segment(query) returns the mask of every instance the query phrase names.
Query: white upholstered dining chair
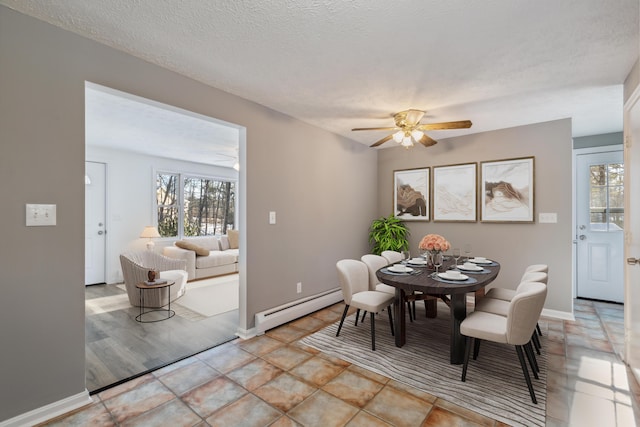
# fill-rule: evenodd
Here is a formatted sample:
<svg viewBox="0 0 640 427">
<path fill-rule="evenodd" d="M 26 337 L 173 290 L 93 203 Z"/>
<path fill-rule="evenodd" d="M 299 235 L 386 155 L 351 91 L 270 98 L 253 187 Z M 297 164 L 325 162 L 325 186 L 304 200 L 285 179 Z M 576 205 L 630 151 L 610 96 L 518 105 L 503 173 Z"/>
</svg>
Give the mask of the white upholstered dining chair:
<svg viewBox="0 0 640 427">
<path fill-rule="evenodd" d="M 484 302 L 480 302 L 480 310 L 499 313 L 494 310 L 498 310 L 505 311 L 504 304 L 493 300 L 497 300 L 510 301 L 515 296 L 516 290 L 497 287 L 489 290 L 483 299 L 488 299 Z M 546 285 L 548 282 L 548 266 L 544 264 L 536 264 L 526 268 L 524 273 L 519 283 L 530 281 L 528 282 L 541 282 Z M 538 339 L 533 339 L 539 354 L 540 347 L 540 343 Z M 542 330 L 537 322 L 536 327 L 538 335 L 542 337 Z"/>
<path fill-rule="evenodd" d="M 375 314 L 387 308 L 392 336 L 394 332 L 392 314 L 389 308 L 394 299 L 394 295 L 384 292 L 377 291 L 369 289 L 369 274 L 367 265 L 362 261 L 350 259 L 345 259 L 337 262 L 338 277 L 345 303 L 345 308 L 335 337 L 339 336 L 341 330 L 348 311 L 351 306 L 357 309 L 355 319 L 355 326 L 357 326 L 360 309 L 370 313 L 372 349 L 375 351 Z"/>
<path fill-rule="evenodd" d="M 401 253 L 396 251 L 387 250 L 382 252 L 381 255 L 382 256 L 387 259 L 388 263 L 389 264 L 393 264 L 399 262 L 403 260 L 403 257 Z"/>
<path fill-rule="evenodd" d="M 361 256 L 361 261 L 367 265 L 369 273 L 369 289 L 390 294 L 395 297 L 396 288 L 392 286 L 379 282 L 376 273 L 379 269 L 389 265 L 388 260 L 381 255 L 369 254 Z M 411 302 L 416 300 L 415 295 L 407 295 L 406 302 L 410 321 L 413 321 L 413 317 L 415 312 L 415 307 L 413 312 Z"/>
<path fill-rule="evenodd" d="M 538 281 L 547 284 L 548 276 L 548 266 L 541 264 L 533 265 L 526 268 L 520 280 L 520 284 L 525 281 Z M 500 287 L 495 287 L 488 290 L 485 297 L 509 301 L 512 299 L 515 294 L 515 289 L 511 289 Z M 541 279 L 541 273 L 545 275 L 543 279 Z"/>
<path fill-rule="evenodd" d="M 537 405 L 537 401 L 525 359 L 525 352 L 531 366 L 534 376 L 538 378 L 534 364 L 530 341 L 535 329 L 536 324 L 545 302 L 547 291 L 545 283 L 531 282 L 526 282 L 519 285 L 517 293 L 509 303 L 509 309 L 506 316 L 480 311 L 474 311 L 461 322 L 460 331 L 466 338 L 465 356 L 461 379 L 465 382 L 472 347 L 474 347 L 474 360 L 477 356 L 478 343 L 483 340 L 515 346 L 518 357 L 529 391 L 532 402 Z"/>
</svg>

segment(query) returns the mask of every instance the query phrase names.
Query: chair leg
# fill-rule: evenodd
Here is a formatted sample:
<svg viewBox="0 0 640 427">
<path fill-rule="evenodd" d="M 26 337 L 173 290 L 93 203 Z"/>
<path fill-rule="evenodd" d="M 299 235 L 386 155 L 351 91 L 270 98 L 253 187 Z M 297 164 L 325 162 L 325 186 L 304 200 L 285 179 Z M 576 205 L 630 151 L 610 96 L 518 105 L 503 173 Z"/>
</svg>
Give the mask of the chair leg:
<svg viewBox="0 0 640 427">
<path fill-rule="evenodd" d="M 465 344 L 465 351 L 463 369 L 461 379 L 462 383 L 466 381 L 466 376 L 469 359 L 471 352 L 471 346 L 474 345 L 474 340 L 476 340 L 472 337 L 466 337 Z"/>
<path fill-rule="evenodd" d="M 363 323 L 364 323 L 364 320 L 365 322 L 367 312 L 365 311 L 363 311 L 363 314 L 360 322 Z"/>
<path fill-rule="evenodd" d="M 360 309 L 357 309 L 355 319 L 355 324 L 356 328 L 358 324 L 358 321 L 360 313 Z"/>
<path fill-rule="evenodd" d="M 336 337 L 339 336 L 342 326 L 348 311 L 349 307 L 349 305 L 345 305 L 345 309 L 344 309 L 336 335 Z"/>
<path fill-rule="evenodd" d="M 539 369 L 536 358 L 531 345 L 531 342 L 528 342 L 528 343 L 524 345 L 525 354 L 526 354 L 528 360 L 535 379 L 539 379 L 538 373 Z"/>
<path fill-rule="evenodd" d="M 481 342 L 481 339 L 474 339 L 474 346 L 473 359 L 476 360 L 478 356 Z"/>
<path fill-rule="evenodd" d="M 388 315 L 389 317 L 389 321 L 391 329 L 391 335 L 394 336 L 394 328 L 392 314 L 391 306 L 390 306 L 388 307 L 387 308 Z"/>
<path fill-rule="evenodd" d="M 534 330 L 532 337 L 533 344 L 535 347 L 537 354 L 540 355 L 541 353 L 540 348 L 541 350 L 541 345 L 538 336 Z"/>
<path fill-rule="evenodd" d="M 533 403 L 537 405 L 537 399 L 536 399 L 530 376 L 529 377 L 528 369 L 525 362 L 522 347 L 523 346 L 515 345 L 518 356 L 522 369 L 530 394 Z"/>
<path fill-rule="evenodd" d="M 411 306 L 411 302 L 409 301 L 407 301 L 407 309 L 409 316 L 410 322 L 413 322 L 413 314 Z"/>
<path fill-rule="evenodd" d="M 415 300 L 413 301 L 412 302 L 413 318 L 416 319 L 416 305 Z"/>
<path fill-rule="evenodd" d="M 539 336 L 542 336 L 541 327 L 540 329 L 539 323 L 536 323 L 536 329 L 538 332 Z"/>
<path fill-rule="evenodd" d="M 375 351 L 375 316 L 373 312 L 371 312 L 370 315 L 371 330 L 372 346 L 372 351 Z"/>
</svg>

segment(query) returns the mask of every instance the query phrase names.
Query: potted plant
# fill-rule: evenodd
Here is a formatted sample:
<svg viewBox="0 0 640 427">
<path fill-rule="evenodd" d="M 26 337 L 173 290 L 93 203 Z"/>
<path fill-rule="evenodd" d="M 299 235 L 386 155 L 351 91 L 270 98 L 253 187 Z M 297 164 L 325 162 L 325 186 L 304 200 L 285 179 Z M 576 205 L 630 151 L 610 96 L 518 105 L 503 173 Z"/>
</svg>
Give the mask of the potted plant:
<svg viewBox="0 0 640 427">
<path fill-rule="evenodd" d="M 372 253 L 379 255 L 384 251 L 388 250 L 397 251 L 408 250 L 409 244 L 408 240 L 409 230 L 405 224 L 398 218 L 392 214 L 388 217 L 383 217 L 373 220 L 369 232 L 369 241 L 373 246 Z"/>
</svg>

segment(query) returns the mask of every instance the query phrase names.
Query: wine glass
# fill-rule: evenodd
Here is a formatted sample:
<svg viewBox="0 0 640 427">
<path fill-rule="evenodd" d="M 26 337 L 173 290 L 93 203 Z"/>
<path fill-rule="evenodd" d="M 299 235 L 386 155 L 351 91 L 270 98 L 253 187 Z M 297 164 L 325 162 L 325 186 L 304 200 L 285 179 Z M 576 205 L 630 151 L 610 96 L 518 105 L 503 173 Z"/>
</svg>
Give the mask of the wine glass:
<svg viewBox="0 0 640 427">
<path fill-rule="evenodd" d="M 471 244 L 466 244 L 464 247 L 464 253 L 466 257 L 467 262 L 468 261 L 470 260 L 470 256 L 472 251 L 472 247 Z"/>
<path fill-rule="evenodd" d="M 458 262 L 461 256 L 461 252 L 460 248 L 453 248 L 453 256 L 455 260 L 455 264 L 456 268 L 458 266 Z"/>
<path fill-rule="evenodd" d="M 401 252 L 402 260 L 402 264 L 407 264 L 409 260 L 411 255 L 409 250 L 402 250 Z"/>
<path fill-rule="evenodd" d="M 441 252 L 439 252 L 435 254 L 434 253 L 432 261 L 434 265 L 435 269 L 436 267 L 435 276 L 437 276 L 438 275 L 439 267 L 442 266 L 443 262 L 443 256 Z"/>
</svg>

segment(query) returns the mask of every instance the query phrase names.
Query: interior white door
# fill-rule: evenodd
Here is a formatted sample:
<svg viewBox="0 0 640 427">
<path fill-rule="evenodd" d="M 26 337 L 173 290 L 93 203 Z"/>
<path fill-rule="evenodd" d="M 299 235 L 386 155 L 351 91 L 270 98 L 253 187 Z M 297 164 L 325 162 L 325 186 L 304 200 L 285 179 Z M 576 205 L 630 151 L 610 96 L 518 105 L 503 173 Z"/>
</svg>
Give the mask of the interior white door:
<svg viewBox="0 0 640 427">
<path fill-rule="evenodd" d="M 622 262 L 623 254 L 624 200 L 624 175 L 623 152 L 620 147 L 615 150 L 576 155 L 576 216 L 577 270 L 576 293 L 578 297 L 617 302 L 624 302 L 624 283 L 623 279 L 624 267 Z"/>
<path fill-rule="evenodd" d="M 624 150 L 626 174 L 625 181 L 625 208 L 627 213 L 625 231 L 625 305 L 624 309 L 625 317 L 625 362 L 629 365 L 638 381 L 640 381 L 640 265 L 637 261 L 640 257 L 640 89 L 636 89 L 634 95 L 625 107 L 625 146 Z"/>
<path fill-rule="evenodd" d="M 106 165 L 103 163 L 91 162 L 85 162 L 85 285 L 105 283 L 106 225 L 105 227 L 106 209 Z"/>
</svg>

